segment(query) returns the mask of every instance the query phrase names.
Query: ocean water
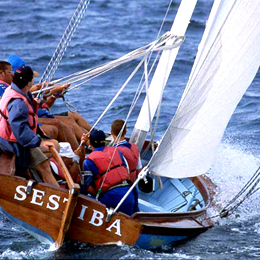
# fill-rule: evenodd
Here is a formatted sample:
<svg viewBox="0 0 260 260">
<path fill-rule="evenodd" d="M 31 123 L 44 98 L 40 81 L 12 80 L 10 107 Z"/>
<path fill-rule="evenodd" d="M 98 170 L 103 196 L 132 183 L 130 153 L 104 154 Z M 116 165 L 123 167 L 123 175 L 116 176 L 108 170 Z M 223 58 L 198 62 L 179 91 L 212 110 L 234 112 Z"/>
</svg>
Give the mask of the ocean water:
<svg viewBox="0 0 260 260">
<path fill-rule="evenodd" d="M 47 245 L 43 245 L 21 229 L 12 223 L 4 216 L 0 214 L 0 259 L 7 259 L 260 259 L 260 249 L 259 192 L 241 205 L 235 213 L 226 219 L 215 219 L 219 223 L 210 230 L 187 242 L 177 246 L 171 246 L 152 251 L 126 246 L 94 246 L 73 242 L 66 242 L 59 250 L 55 251 Z M 128 52 L 151 42 L 156 38 L 169 3 L 169 0 L 133 0 L 129 1 L 119 0 L 92 0 L 84 18 L 80 24 L 53 78 L 59 78 L 78 71 L 90 68 L 117 58 Z M 78 0 L 67 1 L 63 0 L 50 1 L 40 0 L 1 0 L 0 4 L 1 28 L 0 34 L 1 38 L 0 45 L 1 60 L 6 60 L 10 54 L 16 54 L 22 57 L 26 63 L 42 75 L 67 25 L 79 2 Z M 258 74 L 236 109 L 227 128 L 214 163 L 208 174 L 217 186 L 215 198 L 216 208 L 211 211 L 214 216 L 243 186 L 249 179 L 260 165 L 260 119 L 259 115 L 260 105 L 260 93 L 259 88 L 260 78 Z M 199 0 L 187 33 L 185 43 L 181 46 L 179 54 L 165 91 L 159 124 L 156 139 L 161 137 L 175 111 L 187 81 L 213 0 Z M 92 124 L 94 123 L 135 67 L 138 61 L 134 61 L 118 68 L 96 79 L 67 94 L 66 100 L 77 107 L 78 112 L 82 115 Z M 111 121 L 117 118 L 125 118 L 141 76 L 141 70 L 97 126 L 108 132 Z M 170 28 L 180 1 L 174 0 L 162 30 L 162 34 Z M 138 103 L 128 122 L 129 132 L 133 127 L 142 103 L 142 98 Z M 52 109 L 53 113 L 67 110 L 62 101 L 57 101 Z"/>
</svg>

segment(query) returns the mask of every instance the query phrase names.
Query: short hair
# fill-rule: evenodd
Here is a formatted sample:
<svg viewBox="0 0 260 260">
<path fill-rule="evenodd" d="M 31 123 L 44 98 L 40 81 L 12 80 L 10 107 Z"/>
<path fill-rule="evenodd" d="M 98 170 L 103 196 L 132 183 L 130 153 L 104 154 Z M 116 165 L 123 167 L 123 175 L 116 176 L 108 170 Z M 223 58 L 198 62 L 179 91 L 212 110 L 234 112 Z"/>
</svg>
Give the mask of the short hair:
<svg viewBox="0 0 260 260">
<path fill-rule="evenodd" d="M 113 121 L 111 125 L 111 129 L 116 136 L 118 136 L 123 126 L 124 126 L 122 134 L 123 137 L 126 133 L 126 126 L 125 121 L 120 119 L 117 119 Z"/>
<path fill-rule="evenodd" d="M 0 71 L 5 71 L 7 68 L 7 66 L 11 66 L 11 64 L 9 62 L 5 61 L 0 61 Z"/>
</svg>

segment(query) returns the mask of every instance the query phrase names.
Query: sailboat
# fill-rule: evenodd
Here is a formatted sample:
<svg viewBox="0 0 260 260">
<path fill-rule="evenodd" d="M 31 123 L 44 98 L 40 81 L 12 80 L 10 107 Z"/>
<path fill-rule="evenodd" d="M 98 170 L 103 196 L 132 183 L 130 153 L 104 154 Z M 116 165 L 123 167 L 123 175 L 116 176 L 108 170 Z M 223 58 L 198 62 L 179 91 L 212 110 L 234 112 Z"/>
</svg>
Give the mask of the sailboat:
<svg viewBox="0 0 260 260">
<path fill-rule="evenodd" d="M 0 173 L 0 208 L 4 214 L 42 242 L 54 244 L 58 248 L 62 245 L 64 240 L 73 240 L 97 245 L 119 243 L 138 246 L 142 248 L 153 248 L 187 239 L 207 230 L 213 225 L 207 213 L 211 199 L 209 188 L 202 175 L 206 173 L 212 165 L 217 149 L 229 120 L 238 103 L 254 78 L 260 65 L 260 3 L 256 0 L 216 0 L 213 5 L 188 82 L 176 112 L 158 146 L 148 151 L 153 154 L 148 157 L 147 163 L 133 186 L 143 179 L 145 184 L 153 176 L 153 188 L 148 191 L 139 190 L 139 205 L 140 211 L 130 216 L 117 211 L 117 209 L 108 209 L 98 201 L 79 193 L 79 185 L 74 183 L 59 154 L 51 147 L 51 152 L 60 165 L 66 178 L 69 189 L 58 188 L 46 183 L 40 183 L 17 176 L 15 172 L 13 159 L 2 154 Z M 162 54 L 142 108 L 130 140 L 137 143 L 140 148 L 146 148 L 147 144 L 145 140 L 155 113 L 161 100 L 161 94 L 165 86 L 179 48 L 170 49 L 172 38 L 165 42 L 165 49 Z M 191 16 L 196 4 L 196 0 L 183 0 L 169 35 L 184 36 Z"/>
</svg>

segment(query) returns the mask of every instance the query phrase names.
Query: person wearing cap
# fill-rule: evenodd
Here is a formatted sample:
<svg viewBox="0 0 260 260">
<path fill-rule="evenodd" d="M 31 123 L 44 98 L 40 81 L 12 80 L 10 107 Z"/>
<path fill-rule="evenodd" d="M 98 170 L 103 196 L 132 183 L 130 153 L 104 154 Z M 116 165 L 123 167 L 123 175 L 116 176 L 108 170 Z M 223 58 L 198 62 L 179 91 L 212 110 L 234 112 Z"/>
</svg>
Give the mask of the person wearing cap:
<svg viewBox="0 0 260 260">
<path fill-rule="evenodd" d="M 67 113 L 70 115 L 64 116 L 58 116 L 54 115 L 49 111 L 49 107 L 52 106 L 57 97 L 56 93 L 57 94 L 61 93 L 65 89 L 69 87 L 69 84 L 65 84 L 54 88 L 49 91 L 47 100 L 43 103 L 40 104 L 40 108 L 38 110 L 38 120 L 40 128 L 46 136 L 48 136 L 61 142 L 69 142 L 75 150 L 78 146 L 78 142 L 85 131 L 81 127 L 79 124 L 86 126 L 90 129 L 92 127 L 77 114 L 79 113 L 73 113 L 73 119 L 70 112 Z M 20 67 L 25 66 L 25 61 L 15 54 L 13 54 L 8 57 L 8 62 L 11 64 L 14 71 Z M 35 84 L 31 87 L 30 92 L 41 89 L 42 84 Z M 34 71 L 34 77 L 39 77 L 39 73 Z M 54 84 L 49 83 L 49 87 Z"/>
<path fill-rule="evenodd" d="M 130 172 L 130 179 L 133 184 L 135 180 L 136 180 L 138 175 L 141 171 L 142 167 L 142 164 L 139 150 L 136 144 L 132 143 L 130 143 L 126 140 L 125 136 L 127 132 L 127 128 L 125 123 L 126 122 L 120 119 L 117 119 L 112 122 L 111 127 L 111 134 L 114 140 L 114 147 L 116 147 L 121 151 L 123 155 L 126 159 L 127 160 Z"/>
<path fill-rule="evenodd" d="M 16 154 L 16 161 L 17 167 L 22 169 L 33 168 L 37 170 L 41 176 L 43 181 L 49 183 L 59 186 L 57 182 L 52 174 L 49 163 L 48 158 L 43 152 L 48 152 L 53 143 L 49 141 L 43 141 L 36 133 L 38 120 L 37 113 L 38 105 L 32 97 L 31 93 L 29 91 L 33 84 L 34 71 L 28 66 L 24 66 L 16 70 L 13 79 L 13 83 L 5 91 L 0 102 L 0 149 L 4 152 Z"/>
<path fill-rule="evenodd" d="M 115 208 L 130 188 L 130 176 L 126 166 L 125 160 L 121 152 L 113 147 L 105 146 L 106 142 L 106 137 L 104 131 L 93 129 L 89 135 L 83 136 L 83 139 L 87 145 L 91 145 L 92 151 L 87 157 L 83 164 L 84 172 L 88 174 L 88 177 L 84 180 L 84 184 L 82 187 L 82 193 L 86 194 L 90 194 L 95 197 L 109 208 Z M 131 191 L 118 210 L 131 216 L 135 211 L 136 198 L 132 190 Z"/>
<path fill-rule="evenodd" d="M 0 61 L 0 98 L 9 85 L 11 85 L 13 79 L 13 75 L 12 68 L 10 63 L 5 61 Z"/>
</svg>

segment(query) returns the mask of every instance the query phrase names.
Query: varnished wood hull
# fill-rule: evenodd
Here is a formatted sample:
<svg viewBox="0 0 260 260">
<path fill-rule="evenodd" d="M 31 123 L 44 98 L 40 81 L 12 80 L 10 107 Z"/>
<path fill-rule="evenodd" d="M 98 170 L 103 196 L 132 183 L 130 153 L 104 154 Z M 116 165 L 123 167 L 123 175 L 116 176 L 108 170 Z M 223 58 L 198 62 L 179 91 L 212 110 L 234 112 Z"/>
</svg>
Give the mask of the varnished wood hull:
<svg viewBox="0 0 260 260">
<path fill-rule="evenodd" d="M 97 245 L 120 242 L 130 245 L 136 245 L 143 248 L 152 248 L 182 240 L 197 235 L 212 226 L 209 221 L 203 220 L 206 215 L 206 208 L 198 211 L 193 211 L 186 213 L 137 213 L 130 217 L 122 213 L 116 213 L 108 223 L 105 220 L 107 215 L 105 206 L 97 201 L 83 195 L 79 195 L 69 228 L 66 234 L 66 239 L 78 241 Z M 51 186 L 47 184 L 35 184 L 30 195 L 25 192 L 28 181 L 19 177 L 0 174 L 0 206 L 3 213 L 16 223 L 24 228 L 42 242 L 54 243 L 57 239 L 68 196 L 68 190 Z M 203 196 L 207 196 L 207 192 L 203 191 L 203 185 L 200 189 Z M 202 184 L 198 179 L 197 188 Z"/>
</svg>

